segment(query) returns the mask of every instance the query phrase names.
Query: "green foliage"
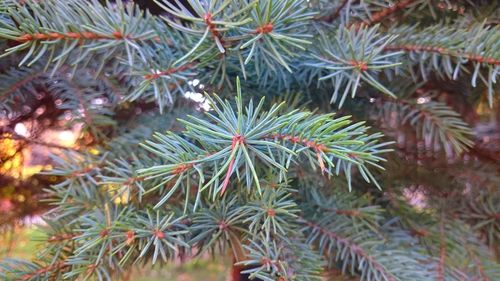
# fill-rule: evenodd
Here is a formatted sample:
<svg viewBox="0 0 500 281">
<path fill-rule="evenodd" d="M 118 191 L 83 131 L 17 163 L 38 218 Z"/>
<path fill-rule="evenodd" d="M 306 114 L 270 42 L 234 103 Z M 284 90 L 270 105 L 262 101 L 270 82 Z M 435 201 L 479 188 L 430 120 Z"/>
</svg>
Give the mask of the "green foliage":
<svg viewBox="0 0 500 281">
<path fill-rule="evenodd" d="M 51 210 L 44 215 L 47 246 L 32 261 L 6 260 L 0 263 L 0 278 L 7 280 L 120 280 L 137 264 L 145 267 L 209 254 L 215 258 L 229 254 L 242 272 L 257 280 L 319 280 L 335 269 L 342 275 L 354 275 L 363 280 L 498 280 L 500 269 L 493 252 L 498 250 L 499 233 L 498 166 L 495 157 L 482 152 L 479 115 L 497 99 L 495 85 L 500 68 L 500 29 L 493 23 L 499 12 L 485 15 L 484 10 L 495 5 L 486 1 L 388 1 L 220 0 L 156 1 L 165 14 L 153 15 L 132 3 L 76 0 L 0 1 L 0 47 L 2 54 L 0 93 L 0 125 L 4 119 L 11 134 L 16 123 L 32 118 L 43 99 L 56 109 L 56 119 L 71 114 L 71 121 L 61 127 L 82 124 L 83 132 L 78 147 L 53 155 L 53 169 L 43 173 L 58 178 L 57 183 L 45 189 Z"/>
</svg>

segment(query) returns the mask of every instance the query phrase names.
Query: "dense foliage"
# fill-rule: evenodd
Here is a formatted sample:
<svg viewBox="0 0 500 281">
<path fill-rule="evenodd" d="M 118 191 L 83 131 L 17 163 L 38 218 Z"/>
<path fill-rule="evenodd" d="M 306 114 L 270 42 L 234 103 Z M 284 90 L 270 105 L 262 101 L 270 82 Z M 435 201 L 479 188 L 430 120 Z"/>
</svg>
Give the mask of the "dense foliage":
<svg viewBox="0 0 500 281">
<path fill-rule="evenodd" d="M 0 36 L 1 40 L 0 121 L 2 138 L 50 146 L 32 136 L 19 134 L 14 126 L 29 119 L 46 127 L 80 128 L 77 146 L 56 148 L 51 169 L 41 173 L 57 179 L 44 190 L 51 208 L 43 217 L 46 223 L 42 249 L 34 261 L 5 260 L 0 263 L 0 277 L 7 280 L 116 280 L 127 277 L 133 266 L 150 266 L 209 253 L 215 257 L 231 256 L 236 268 L 256 280 L 319 280 L 340 274 L 366 280 L 500 280 L 500 196 L 498 124 L 498 87 L 495 83 L 500 73 L 500 7 L 497 1 L 379 0 L 221 0 L 155 1 L 160 12 L 153 14 L 131 2 L 86 0 L 0 0 Z M 38 122 L 42 106 L 54 122 Z"/>
</svg>

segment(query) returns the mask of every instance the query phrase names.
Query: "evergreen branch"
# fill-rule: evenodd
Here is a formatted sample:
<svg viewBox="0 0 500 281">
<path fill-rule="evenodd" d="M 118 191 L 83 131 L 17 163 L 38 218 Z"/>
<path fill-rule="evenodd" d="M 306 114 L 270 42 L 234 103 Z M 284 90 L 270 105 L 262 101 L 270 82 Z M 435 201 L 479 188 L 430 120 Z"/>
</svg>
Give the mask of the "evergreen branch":
<svg viewBox="0 0 500 281">
<path fill-rule="evenodd" d="M 33 68 L 29 69 L 25 68 L 23 69 L 12 69 L 12 73 L 3 74 L 2 79 L 6 80 L 14 75 L 22 79 L 17 81 L 13 81 L 13 83 L 2 89 L 0 95 L 3 100 L 7 100 L 6 96 L 7 97 L 18 91 L 23 87 L 46 74 L 40 68 Z M 26 71 L 28 75 L 20 75 L 22 71 Z"/>
<path fill-rule="evenodd" d="M 44 276 L 46 277 L 55 275 L 54 274 L 54 272 L 57 272 L 67 267 L 68 267 L 68 265 L 61 261 L 59 261 L 54 264 L 43 267 L 38 268 L 35 272 L 31 273 L 27 273 L 21 276 L 20 280 L 24 281 L 31 280 L 36 277 L 40 276 L 40 277 Z"/>
<path fill-rule="evenodd" d="M 319 256 L 315 253 L 311 251 L 311 247 L 300 238 L 296 239 L 286 239 L 279 237 L 272 237 L 271 242 L 262 235 L 256 235 L 245 248 L 248 253 L 246 259 L 235 265 L 243 265 L 249 268 L 241 272 L 248 274 L 250 278 L 258 278 L 265 281 L 284 280 L 303 280 L 307 281 L 320 280 L 320 275 L 322 263 Z"/>
<path fill-rule="evenodd" d="M 366 261 L 368 267 L 373 269 L 376 273 L 371 272 L 365 266 L 363 271 L 364 278 L 370 279 L 372 275 L 374 276 L 381 275 L 381 277 L 388 281 L 394 281 L 398 279 L 388 271 L 385 266 L 381 264 L 371 255 L 364 250 L 362 246 L 347 238 L 342 236 L 335 232 L 329 230 L 325 228 L 320 225 L 301 217 L 301 219 L 305 225 L 311 229 L 312 233 L 317 233 L 328 238 L 332 246 L 335 247 L 338 252 L 342 252 L 347 249 L 359 258 L 359 262 L 362 260 Z M 356 264 L 356 258 L 352 256 L 351 261 L 344 261 L 344 264 L 351 263 L 354 269 L 354 264 Z M 325 242 L 322 242 L 322 247 L 326 248 Z M 343 266 L 343 270 L 345 270 L 346 266 Z M 310 236 L 316 236 L 315 234 Z"/>
<path fill-rule="evenodd" d="M 395 52 L 383 54 L 383 49 L 397 37 L 389 36 L 383 36 L 377 33 L 378 26 L 370 28 L 350 29 L 339 29 L 333 38 L 323 37 L 320 43 L 319 53 L 313 55 L 314 61 L 306 62 L 306 66 L 321 69 L 319 73 L 312 73 L 319 76 L 317 81 L 330 80 L 334 88 L 334 92 L 331 101 L 333 103 L 339 100 L 339 107 L 341 107 L 349 93 L 354 97 L 362 81 L 367 83 L 378 90 L 390 96 L 395 97 L 393 93 L 385 87 L 375 78 L 377 73 L 381 70 L 393 68 L 401 64 L 393 59 L 400 55 L 400 52 Z M 346 41 L 349 45 L 347 49 L 343 46 Z M 344 88 L 343 93 L 339 94 L 341 88 Z M 313 81 L 310 77 L 307 81 Z"/>
<path fill-rule="evenodd" d="M 360 22 L 356 22 L 351 25 L 355 26 L 357 28 L 364 26 L 370 26 L 374 24 L 382 21 L 388 17 L 389 16 L 399 11 L 400 10 L 404 9 L 418 1 L 416 0 L 400 0 L 393 4 L 389 5 L 389 6 L 374 13 L 370 14 L 370 18 L 368 20 L 364 20 Z"/>
<path fill-rule="evenodd" d="M 214 256 L 217 251 L 224 252 L 230 247 L 234 258 L 238 260 L 244 258 L 244 253 L 242 239 L 243 235 L 247 234 L 248 230 L 243 222 L 244 217 L 247 215 L 247 211 L 242 209 L 238 204 L 239 203 L 236 197 L 232 196 L 224 200 L 216 201 L 213 209 L 199 211 L 194 214 L 190 228 L 192 232 L 192 237 L 188 244 L 195 245 L 200 248 L 199 255 L 209 250 Z"/>
<path fill-rule="evenodd" d="M 407 53 L 408 58 L 406 64 L 415 80 L 420 78 L 414 72 L 418 70 L 425 81 L 432 72 L 440 78 L 457 79 L 462 72 L 471 72 L 471 84 L 475 87 L 478 79 L 488 87 L 488 98 L 491 107 L 493 101 L 494 85 L 500 69 L 498 62 L 500 55 L 498 44 L 498 36 L 500 32 L 500 28 L 496 26 L 492 27 L 487 26 L 483 23 L 476 23 L 466 28 L 452 29 L 439 25 L 430 26 L 417 31 L 417 27 L 403 26 L 393 29 L 391 33 L 400 35 L 395 41 L 387 46 L 387 51 L 392 52 L 400 48 Z M 436 34 L 441 34 L 437 38 Z"/>
<path fill-rule="evenodd" d="M 15 38 L 14 40 L 20 43 L 20 44 L 36 40 L 48 42 L 49 41 L 54 41 L 62 39 L 67 40 L 104 40 L 102 39 L 111 40 L 141 40 L 138 38 L 134 38 L 129 35 L 124 35 L 119 31 L 115 31 L 108 35 L 99 34 L 85 31 L 80 33 L 74 32 L 58 33 L 56 32 L 44 33 L 22 34 Z"/>
<path fill-rule="evenodd" d="M 188 179 L 191 173 L 187 170 L 196 168 L 200 182 L 199 192 L 209 187 L 222 196 L 228 186 L 232 174 L 236 172 L 245 180 L 248 188 L 254 184 L 261 193 L 259 176 L 255 168 L 258 163 L 277 171 L 284 180 L 289 164 L 300 153 L 309 158 L 311 164 L 316 165 L 325 173 L 331 174 L 343 171 L 350 182 L 353 167 L 357 167 L 366 181 L 377 184 L 375 179 L 369 171 L 367 165 L 381 167 L 375 163 L 384 160 L 376 154 L 389 151 L 381 148 L 387 144 L 379 144 L 377 140 L 381 135 L 366 135 L 366 127 L 359 123 L 348 126 L 351 122 L 346 118 L 331 119 L 331 114 L 315 116 L 308 112 L 292 112 L 279 116 L 277 115 L 282 104 L 273 106 L 268 112 L 262 112 L 263 99 L 254 110 L 252 101 L 244 112 L 240 88 L 237 82 L 237 112 L 233 110 L 228 101 L 223 102 L 219 97 L 207 97 L 217 115 L 207 114 L 212 123 L 193 117 L 188 121 L 180 120 L 187 126 L 183 135 L 190 139 L 196 139 L 201 145 L 195 145 L 184 139 L 171 134 L 165 136 L 158 134 L 157 138 L 160 143 L 147 142 L 145 146 L 148 150 L 168 160 L 168 164 L 138 170 L 141 175 L 150 178 L 162 177 L 164 183 L 177 179 L 173 189 L 161 202 L 165 202 L 182 183 Z M 267 136 L 280 136 L 293 135 L 291 139 L 296 141 L 288 145 L 282 142 L 261 140 Z M 204 182 L 205 177 L 209 175 L 212 170 L 209 181 Z M 244 168 L 244 172 L 240 175 L 239 168 Z M 310 151 L 303 148 L 313 148 L 312 155 Z"/>
<path fill-rule="evenodd" d="M 438 102 L 430 102 L 421 104 L 415 103 L 406 103 L 411 108 L 402 121 L 402 123 L 409 121 L 411 125 L 419 129 L 421 133 L 417 132 L 419 134 L 428 142 L 435 142 L 439 139 L 442 144 L 450 143 L 456 153 L 460 153 L 463 151 L 467 151 L 468 147 L 474 146 L 474 141 L 469 138 L 473 135 L 471 130 L 467 124 L 459 118 L 459 114 L 446 105 Z M 449 150 L 445 145 L 444 147 L 448 152 Z"/>
<path fill-rule="evenodd" d="M 178 67 L 175 67 L 160 71 L 149 74 L 144 75 L 144 79 L 148 80 L 152 80 L 160 78 L 162 76 L 167 76 L 173 74 L 177 72 L 183 71 L 191 68 L 196 65 L 190 63 L 188 64 L 182 65 Z"/>
<path fill-rule="evenodd" d="M 245 223 L 249 223 L 248 227 L 251 233 L 263 233 L 268 241 L 273 236 L 281 236 L 285 237 L 297 227 L 295 223 L 299 210 L 297 205 L 291 198 L 291 194 L 283 188 L 273 189 L 264 189 L 264 191 L 261 199 L 250 201 L 243 209 L 246 213 L 246 218 L 242 221 Z"/>
<path fill-rule="evenodd" d="M 312 19 L 314 13 L 308 12 L 303 0 L 287 0 L 283 1 L 258 1 L 255 10 L 252 14 L 252 25 L 255 25 L 254 30 L 246 26 L 242 26 L 240 29 L 244 37 L 249 37 L 249 40 L 242 40 L 239 49 L 245 49 L 251 45 L 250 51 L 244 51 L 242 55 L 246 57 L 245 64 L 249 63 L 251 58 L 256 57 L 261 60 L 267 58 L 275 61 L 285 68 L 290 72 L 292 71 L 287 61 L 287 57 L 293 57 L 297 56 L 293 52 L 294 49 L 305 51 L 305 45 L 311 44 L 310 40 L 312 36 L 304 33 L 304 23 Z"/>
<path fill-rule="evenodd" d="M 436 144 L 440 144 L 449 153 L 453 152 L 459 154 L 474 146 L 473 133 L 469 125 L 462 120 L 459 113 L 455 112 L 452 108 L 445 104 L 440 102 L 430 101 L 430 97 L 421 97 L 415 101 L 400 99 L 395 101 L 389 100 L 383 101 L 380 107 L 380 112 L 376 113 L 377 118 L 388 116 L 393 112 L 398 113 L 391 118 L 401 125 L 408 124 L 415 128 L 418 138 L 423 139 L 428 149 L 435 149 Z"/>
<path fill-rule="evenodd" d="M 104 53 L 103 49 L 108 49 L 105 56 L 109 58 L 112 53 L 127 53 L 129 66 L 133 64 L 135 52 L 141 53 L 140 49 L 134 41 L 139 39 L 144 40 L 154 39 L 155 34 L 150 29 L 151 18 L 147 15 L 145 16 L 133 3 L 124 5 L 120 0 L 115 8 L 109 3 L 105 7 L 96 0 L 90 2 L 84 1 L 62 1 L 47 0 L 40 4 L 33 0 L 9 9 L 8 14 L 12 21 L 2 21 L 0 32 L 0 38 L 14 41 L 18 43 L 5 50 L 4 56 L 27 50 L 26 54 L 18 65 L 23 65 L 27 62 L 28 67 L 46 54 L 50 57 L 46 64 L 55 63 L 54 70 L 66 61 L 73 65 L 80 63 L 92 54 Z M 46 20 L 55 14 L 59 20 L 50 21 Z M 124 9 L 128 13 L 122 13 Z"/>
<path fill-rule="evenodd" d="M 476 238 L 476 233 L 472 231 L 467 224 L 460 220 L 456 219 L 456 215 L 450 214 L 451 204 L 450 199 L 455 201 L 454 197 L 447 198 L 441 197 L 438 203 L 439 207 L 434 214 L 428 214 L 414 209 L 405 202 L 399 201 L 396 210 L 397 213 L 402 212 L 407 214 L 401 222 L 407 228 L 419 229 L 421 233 L 414 232 L 415 236 L 428 254 L 431 262 L 432 269 L 435 273 L 435 278 L 441 280 L 461 280 L 476 279 L 484 273 L 489 279 L 499 275 L 500 266 L 494 265 L 480 267 L 478 263 L 477 257 L 481 257 L 481 264 L 491 259 L 491 253 L 485 245 Z"/>
<path fill-rule="evenodd" d="M 45 84 L 50 80 L 48 76 L 39 64 L 38 64 L 30 68 L 25 67 L 19 68 L 8 68 L 0 77 L 5 83 L 0 88 L 0 109 L 5 110 L 9 113 L 16 113 L 22 110 L 19 108 L 20 102 L 28 106 L 32 100 L 27 95 L 33 95 L 36 85 Z"/>
<path fill-rule="evenodd" d="M 34 263 L 24 261 L 20 260 L 8 259 L 4 263 L 0 264 L 0 276 L 6 280 L 32 281 L 36 280 L 37 281 L 46 280 L 50 278 L 55 278 L 59 277 L 61 271 L 70 266 L 63 261 L 57 261 L 44 266 Z"/>
<path fill-rule="evenodd" d="M 338 266 L 344 274 L 348 269 L 353 274 L 359 273 L 361 280 L 370 280 L 374 278 L 381 280 L 425 280 L 431 278 L 429 269 L 434 265 L 421 263 L 427 258 L 416 253 L 420 250 L 414 248 L 415 243 L 406 231 L 402 231 L 399 226 L 389 223 L 382 225 L 383 219 L 383 210 L 374 206 L 367 198 L 359 197 L 336 190 L 328 196 L 324 193 L 308 187 L 301 196 L 305 201 L 301 207 L 304 212 L 300 217 L 300 222 L 303 226 L 302 230 L 306 235 L 307 241 L 317 247 L 320 253 L 324 255 L 329 261 L 329 266 Z M 357 208 L 365 217 L 351 217 L 343 215 L 335 215 L 335 211 L 350 208 Z M 412 248 L 412 254 L 407 254 Z"/>
<path fill-rule="evenodd" d="M 487 269 L 483 264 L 474 249 L 466 242 L 464 245 L 465 250 L 466 248 L 467 253 L 471 258 L 474 264 L 478 271 L 480 280 L 489 281 L 493 280 L 491 279 L 490 279 L 487 273 Z M 467 237 L 463 237 L 462 240 L 467 241 Z"/>
<path fill-rule="evenodd" d="M 384 48 L 385 51 L 393 51 L 416 52 L 421 52 L 436 53 L 442 55 L 463 58 L 467 59 L 467 60 L 483 64 L 488 64 L 498 66 L 500 66 L 500 59 L 493 57 L 486 57 L 473 53 L 464 53 L 459 50 L 455 51 L 456 50 L 447 49 L 442 47 L 432 46 L 407 45 L 406 45 L 389 45 Z"/>
<path fill-rule="evenodd" d="M 2 68 L 0 115 L 9 125 L 23 117 L 39 121 L 23 108 L 39 108 L 42 91 L 59 112 L 68 111 L 102 140 L 102 147 L 91 147 L 88 152 L 64 151 L 53 159 L 54 170 L 43 172 L 58 181 L 46 190 L 52 209 L 46 214 L 45 247 L 32 262 L 0 262 L 0 278 L 11 280 L 117 280 L 137 263 L 148 265 L 209 253 L 215 256 L 231 252 L 240 273 L 264 280 L 319 280 L 325 263 L 339 268 L 343 274 L 358 274 L 361 280 L 500 280 L 500 268 L 484 243 L 494 247 L 498 237 L 500 211 L 495 194 L 495 168 L 470 163 L 482 162 L 474 154 L 458 156 L 474 144 L 472 129 L 448 103 L 468 114 L 467 107 L 450 102 L 437 102 L 418 91 L 420 80 L 471 78 L 473 87 L 479 78 L 488 88 L 490 104 L 499 72 L 498 26 L 473 23 L 474 19 L 495 16 L 495 12 L 482 13 L 479 9 L 491 9 L 486 0 L 467 4 L 479 8 L 466 14 L 459 5 L 448 4 L 454 15 L 441 12 L 443 24 L 433 24 L 435 0 L 365 0 L 361 1 L 293 0 L 218 0 L 156 1 L 168 14 L 162 18 L 145 13 L 132 3 L 77 0 L 0 1 L 0 39 L 6 62 L 30 67 Z M 417 145 L 415 158 L 405 149 L 393 155 L 389 174 L 373 173 L 372 168 L 382 169 L 383 154 L 390 151 L 381 133 L 369 134 L 370 127 L 357 121 L 371 103 L 382 108 L 374 108 L 381 127 L 390 127 L 400 141 Z M 221 95 L 230 96 L 234 77 L 242 74 L 247 81 L 244 97 L 237 79 L 235 102 L 206 93 L 205 115 L 181 106 L 177 96 L 219 86 Z M 254 103 L 250 96 L 286 96 L 290 93 L 309 94 L 318 111 L 298 110 L 305 99 L 290 103 Z M 334 91 L 331 100 L 356 116 L 335 117 L 323 99 L 326 91 Z M 476 93 L 461 82 L 438 86 L 447 93 Z M 365 183 L 388 186 L 388 193 L 372 193 Z M 414 207 L 405 201 L 416 193 L 426 199 Z M 446 153 L 421 153 L 421 139 L 427 148 L 445 149 Z M 378 91 L 399 100 L 371 97 Z M 354 186 L 365 195 L 344 192 Z M 372 24 L 399 19 L 381 28 Z M 347 183 L 330 177 L 342 174 L 347 178 Z M 494 148 L 493 140 L 485 138 L 483 144 Z M 360 102 L 345 102 L 349 94 Z M 407 26 L 418 21 L 428 27 Z M 148 110 L 141 118 L 134 110 Z M 400 84 L 416 88 L 407 92 Z M 149 110 L 155 101 L 160 110 Z M 483 116 L 489 112 L 472 107 Z M 481 197 L 474 192 L 481 185 Z M 170 114 L 159 116 L 168 107 Z M 417 138 L 409 129 L 414 126 Z M 172 117 L 181 117 L 176 124 Z"/>
<path fill-rule="evenodd" d="M 489 245 L 493 245 L 500 241 L 500 205 L 498 202 L 498 196 L 494 195 L 490 196 L 482 192 L 469 198 L 464 198 L 463 204 L 467 207 L 458 211 L 458 216 L 465 221 L 468 222 L 475 231 L 479 231 L 485 238 Z M 482 184 L 477 185 L 482 187 Z"/>
</svg>

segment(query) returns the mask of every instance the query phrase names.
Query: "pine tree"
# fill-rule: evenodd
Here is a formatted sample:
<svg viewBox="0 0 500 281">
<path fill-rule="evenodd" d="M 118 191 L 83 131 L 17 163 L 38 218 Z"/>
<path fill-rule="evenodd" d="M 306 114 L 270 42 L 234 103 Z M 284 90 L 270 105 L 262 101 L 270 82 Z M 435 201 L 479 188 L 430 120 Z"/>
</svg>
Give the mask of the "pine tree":
<svg viewBox="0 0 500 281">
<path fill-rule="evenodd" d="M 210 253 L 215 259 L 230 256 L 235 268 L 254 280 L 330 280 L 333 273 L 365 280 L 500 280 L 500 208 L 498 143 L 491 141 L 493 133 L 483 129 L 488 120 L 498 119 L 498 88 L 495 83 L 500 71 L 500 7 L 497 1 L 435 0 L 219 0 L 155 1 L 162 12 L 153 14 L 131 2 L 85 0 L 2 0 L 0 6 L 2 78 L 0 82 L 0 118 L 3 136 L 32 143 L 38 140 L 17 135 L 12 128 L 20 117 L 33 114 L 43 96 L 53 106 L 56 118 L 71 114 L 71 122 L 83 125 L 78 147 L 53 155 L 54 169 L 42 172 L 59 180 L 45 190 L 51 208 L 45 215 L 43 248 L 33 261 L 7 259 L 0 262 L 0 275 L 3 280 L 122 280 L 136 266 L 146 267 Z M 203 92 L 202 104 L 186 99 Z"/>
</svg>

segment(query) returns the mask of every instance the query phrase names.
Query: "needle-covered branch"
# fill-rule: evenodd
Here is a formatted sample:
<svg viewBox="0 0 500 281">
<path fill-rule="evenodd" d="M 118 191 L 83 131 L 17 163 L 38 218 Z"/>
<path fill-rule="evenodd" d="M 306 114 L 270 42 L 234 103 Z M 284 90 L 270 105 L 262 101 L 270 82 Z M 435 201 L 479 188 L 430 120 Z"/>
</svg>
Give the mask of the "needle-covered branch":
<svg viewBox="0 0 500 281">
<path fill-rule="evenodd" d="M 379 154 L 390 151 L 386 147 L 389 143 L 380 143 L 381 134 L 367 135 L 368 128 L 362 123 L 352 123 L 348 117 L 333 118 L 333 114 L 315 115 L 310 112 L 294 110 L 288 113 L 282 113 L 281 109 L 284 104 L 275 104 L 267 111 L 263 110 L 264 98 L 255 107 L 252 101 L 244 108 L 239 82 L 237 88 L 236 111 L 228 101 L 223 101 L 215 94 L 213 98 L 207 95 L 213 110 L 206 113 L 207 120 L 192 117 L 181 121 L 187 128 L 180 136 L 172 133 L 156 134 L 154 142 L 148 141 L 143 146 L 153 153 L 168 160 L 167 164 L 140 169 L 139 173 L 147 178 L 162 178 L 162 184 L 173 184 L 171 191 L 160 202 L 165 202 L 177 188 L 185 189 L 194 175 L 199 183 L 199 193 L 208 188 L 213 196 L 224 195 L 235 173 L 239 181 L 243 181 L 248 189 L 255 187 L 261 193 L 261 184 L 260 167 L 274 170 L 279 176 L 280 181 L 286 180 L 289 165 L 306 161 L 326 175 L 344 173 L 349 183 L 355 170 L 359 172 L 367 182 L 377 183 L 368 167 L 382 168 L 378 163 L 385 160 Z"/>
</svg>

